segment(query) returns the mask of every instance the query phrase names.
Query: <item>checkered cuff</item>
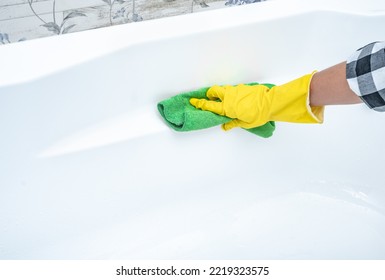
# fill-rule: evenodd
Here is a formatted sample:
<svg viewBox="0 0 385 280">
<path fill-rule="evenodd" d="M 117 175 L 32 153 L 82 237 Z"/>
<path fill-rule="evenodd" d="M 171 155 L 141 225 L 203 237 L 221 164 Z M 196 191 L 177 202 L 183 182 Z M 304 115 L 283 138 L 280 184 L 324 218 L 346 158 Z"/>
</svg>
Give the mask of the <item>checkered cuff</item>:
<svg viewBox="0 0 385 280">
<path fill-rule="evenodd" d="M 372 109 L 383 112 L 385 111 L 385 42 L 374 42 L 359 49 L 347 60 L 346 71 L 346 77 L 350 87 L 363 101 L 366 104 Z"/>
</svg>

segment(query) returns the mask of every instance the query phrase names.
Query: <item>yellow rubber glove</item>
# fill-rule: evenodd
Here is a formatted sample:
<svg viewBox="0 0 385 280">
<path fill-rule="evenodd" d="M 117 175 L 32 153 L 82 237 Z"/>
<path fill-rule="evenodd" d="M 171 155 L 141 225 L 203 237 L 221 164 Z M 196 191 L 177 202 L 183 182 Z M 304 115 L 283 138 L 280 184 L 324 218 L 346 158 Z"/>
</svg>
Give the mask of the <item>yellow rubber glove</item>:
<svg viewBox="0 0 385 280">
<path fill-rule="evenodd" d="M 232 118 L 233 120 L 222 125 L 223 130 L 228 130 L 238 126 L 247 129 L 263 125 L 269 121 L 279 121 L 299 123 L 322 123 L 324 107 L 311 107 L 309 104 L 309 92 L 311 79 L 315 72 L 309 74 L 285 84 L 279 86 L 275 86 L 270 89 L 263 85 L 256 85 L 250 86 L 241 84 L 236 86 L 214 86 L 209 89 L 205 95 L 211 100 L 191 98 L 190 102 L 194 107 L 209 111 Z"/>
</svg>

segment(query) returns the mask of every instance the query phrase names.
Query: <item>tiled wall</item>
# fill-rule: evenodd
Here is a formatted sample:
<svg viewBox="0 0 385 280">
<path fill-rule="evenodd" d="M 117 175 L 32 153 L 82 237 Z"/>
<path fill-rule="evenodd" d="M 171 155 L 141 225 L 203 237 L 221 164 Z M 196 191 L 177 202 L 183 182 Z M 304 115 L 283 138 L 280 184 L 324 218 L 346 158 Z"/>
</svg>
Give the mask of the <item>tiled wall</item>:
<svg viewBox="0 0 385 280">
<path fill-rule="evenodd" d="M 163 17 L 184 14 L 212 9 L 222 8 L 245 4 L 260 2 L 266 0 L 164 0 L 0 0 L 0 45 L 24 40 L 62 34 L 96 28 Z"/>
</svg>

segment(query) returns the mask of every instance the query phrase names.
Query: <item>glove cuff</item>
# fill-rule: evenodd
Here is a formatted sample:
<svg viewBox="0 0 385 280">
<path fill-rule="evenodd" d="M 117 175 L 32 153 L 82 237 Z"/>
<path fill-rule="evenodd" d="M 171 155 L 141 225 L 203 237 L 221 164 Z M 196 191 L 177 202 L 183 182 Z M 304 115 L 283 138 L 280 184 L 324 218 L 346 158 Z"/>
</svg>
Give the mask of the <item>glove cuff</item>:
<svg viewBox="0 0 385 280">
<path fill-rule="evenodd" d="M 324 106 L 310 106 L 310 89 L 311 81 L 314 75 L 317 71 L 313 71 L 310 75 L 310 78 L 308 83 L 307 92 L 306 106 L 308 114 L 312 117 L 315 123 L 323 123 L 324 119 Z"/>
<path fill-rule="evenodd" d="M 271 102 L 272 106 L 270 120 L 275 121 L 279 121 L 299 123 L 323 123 L 323 117 L 324 107 L 310 106 L 310 85 L 312 78 L 316 71 L 282 85 L 271 88 Z"/>
</svg>

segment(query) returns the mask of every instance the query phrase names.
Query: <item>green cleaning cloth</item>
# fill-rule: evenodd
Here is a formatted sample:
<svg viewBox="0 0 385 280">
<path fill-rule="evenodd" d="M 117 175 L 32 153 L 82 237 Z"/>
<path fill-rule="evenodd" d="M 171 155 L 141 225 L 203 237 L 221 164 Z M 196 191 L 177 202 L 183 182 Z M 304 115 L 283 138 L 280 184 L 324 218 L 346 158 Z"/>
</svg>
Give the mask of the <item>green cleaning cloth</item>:
<svg viewBox="0 0 385 280">
<path fill-rule="evenodd" d="M 200 89 L 188 92 L 185 92 L 159 102 L 157 106 L 161 115 L 169 126 L 176 131 L 189 131 L 203 129 L 223 124 L 231 120 L 230 118 L 213 113 L 208 111 L 204 111 L 196 108 L 189 103 L 190 98 L 206 98 L 206 93 L 209 88 L 210 87 L 200 88 Z M 246 129 L 247 131 L 259 136 L 266 138 L 271 137 L 275 128 L 275 123 L 271 121 L 261 126 L 250 129 Z M 270 88 L 275 85 L 270 84 L 262 84 Z M 251 83 L 247 85 L 255 85 L 259 83 Z"/>
</svg>

